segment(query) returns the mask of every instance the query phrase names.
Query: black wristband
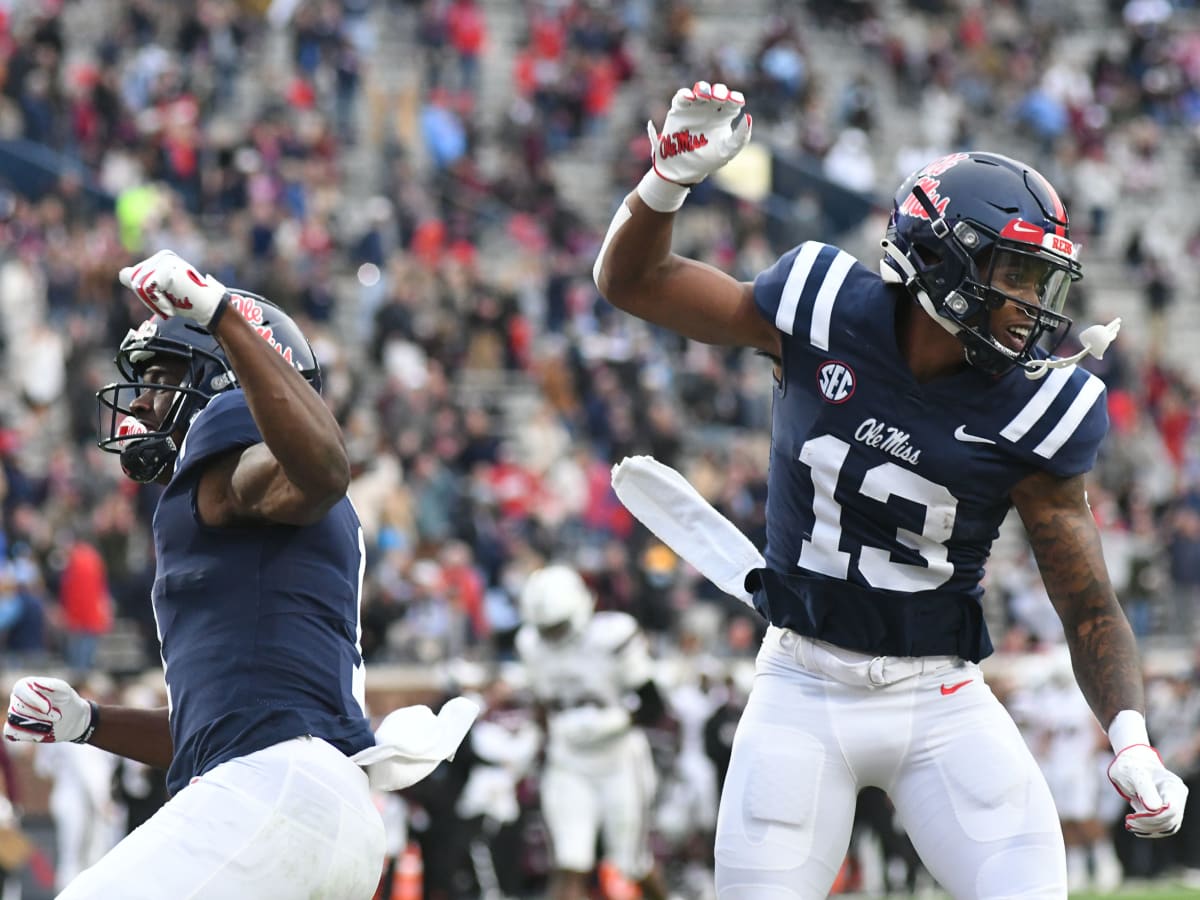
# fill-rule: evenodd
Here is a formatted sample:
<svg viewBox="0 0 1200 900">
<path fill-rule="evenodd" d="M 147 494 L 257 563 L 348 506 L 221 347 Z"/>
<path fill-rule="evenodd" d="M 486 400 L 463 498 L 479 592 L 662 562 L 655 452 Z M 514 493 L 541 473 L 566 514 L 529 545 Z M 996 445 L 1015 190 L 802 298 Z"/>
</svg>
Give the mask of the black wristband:
<svg viewBox="0 0 1200 900">
<path fill-rule="evenodd" d="M 88 724 L 83 733 L 71 742 L 83 744 L 88 743 L 99 723 L 100 718 L 99 707 L 95 701 L 87 700 L 90 707 L 90 719 Z"/>
<path fill-rule="evenodd" d="M 227 290 L 218 302 L 213 314 L 205 328 L 211 334 L 212 334 L 223 315 L 229 306 L 229 293 Z"/>
</svg>

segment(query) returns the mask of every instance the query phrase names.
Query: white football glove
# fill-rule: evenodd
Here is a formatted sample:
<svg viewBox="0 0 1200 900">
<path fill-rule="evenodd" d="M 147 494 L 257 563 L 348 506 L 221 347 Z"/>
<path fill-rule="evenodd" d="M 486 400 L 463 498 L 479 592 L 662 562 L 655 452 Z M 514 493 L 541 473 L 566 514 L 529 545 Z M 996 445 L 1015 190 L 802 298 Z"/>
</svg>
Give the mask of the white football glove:
<svg viewBox="0 0 1200 900">
<path fill-rule="evenodd" d="M 1182 824 L 1188 793 L 1188 789 L 1181 779 L 1165 767 L 1158 752 L 1148 744 L 1133 744 L 1122 749 L 1108 767 L 1108 776 L 1115 788 L 1131 805 L 1135 811 L 1125 816 L 1127 830 L 1139 837 L 1159 838 L 1177 833 Z"/>
<path fill-rule="evenodd" d="M 744 95 L 721 84 L 712 85 L 701 80 L 691 88 L 680 89 L 674 96 L 660 136 L 651 121 L 646 123 L 652 146 L 653 167 L 660 177 L 679 185 L 692 185 L 702 181 L 737 155 L 750 139 L 753 118 L 746 113 L 736 127 L 730 127 L 745 105 Z"/>
<path fill-rule="evenodd" d="M 730 90 L 723 84 L 713 85 L 701 80 L 691 88 L 680 89 L 674 96 L 660 135 L 651 121 L 646 123 L 652 147 L 652 168 L 638 185 L 637 193 L 650 208 L 659 212 L 674 212 L 682 205 L 691 186 L 702 181 L 737 155 L 750 139 L 753 118 L 746 113 L 734 127 L 733 122 L 743 110 L 746 101 L 740 92 Z"/>
<path fill-rule="evenodd" d="M 226 291 L 225 286 L 211 276 L 203 276 L 192 266 L 170 250 L 163 250 L 133 266 L 121 269 L 118 276 L 121 283 L 132 290 L 152 312 L 167 318 L 177 315 L 187 318 L 206 328 L 212 324 Z"/>
<path fill-rule="evenodd" d="M 10 741 L 47 743 L 58 742 L 86 742 L 91 736 L 97 721 L 96 705 L 80 696 L 67 682 L 57 678 L 35 676 L 20 679 L 12 689 L 4 731 L 5 738 Z"/>
</svg>

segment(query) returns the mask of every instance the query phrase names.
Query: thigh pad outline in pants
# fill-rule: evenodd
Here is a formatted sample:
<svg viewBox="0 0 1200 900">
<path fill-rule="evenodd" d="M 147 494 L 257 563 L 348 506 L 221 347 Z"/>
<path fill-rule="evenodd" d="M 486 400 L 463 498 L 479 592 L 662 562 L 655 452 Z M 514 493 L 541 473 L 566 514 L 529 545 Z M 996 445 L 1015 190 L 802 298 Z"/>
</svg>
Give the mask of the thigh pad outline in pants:
<svg viewBox="0 0 1200 900">
<path fill-rule="evenodd" d="M 974 697 L 965 691 L 955 696 L 955 705 L 962 704 L 967 708 L 951 711 L 943 704 L 938 719 L 917 730 L 927 735 L 927 749 L 917 748 L 889 791 L 900 819 L 931 874 L 956 898 L 1045 898 L 1066 898 L 1065 852 L 1057 814 L 1046 782 L 1014 723 L 984 684 L 978 684 Z"/>
<path fill-rule="evenodd" d="M 798 728 L 773 725 L 742 718 L 721 800 L 715 851 L 717 888 L 719 900 L 802 900 L 825 897 L 843 861 L 850 836 L 857 786 L 838 748 L 828 747 L 816 736 Z"/>
</svg>

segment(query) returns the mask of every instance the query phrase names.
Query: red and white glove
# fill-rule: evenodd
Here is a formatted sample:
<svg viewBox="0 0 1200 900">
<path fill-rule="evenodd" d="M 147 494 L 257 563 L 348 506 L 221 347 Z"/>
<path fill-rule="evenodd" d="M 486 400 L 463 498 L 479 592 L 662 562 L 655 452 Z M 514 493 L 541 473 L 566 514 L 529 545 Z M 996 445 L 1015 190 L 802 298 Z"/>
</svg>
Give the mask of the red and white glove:
<svg viewBox="0 0 1200 900">
<path fill-rule="evenodd" d="M 167 318 L 179 315 L 191 320 L 206 328 L 213 326 L 226 291 L 226 287 L 210 275 L 204 277 L 192 266 L 170 250 L 163 250 L 133 266 L 121 269 L 118 276 L 121 283 L 132 290 L 152 312 Z"/>
<path fill-rule="evenodd" d="M 98 708 L 95 703 L 84 699 L 66 682 L 58 678 L 36 677 L 21 678 L 12 689 L 4 731 L 6 740 L 39 743 L 68 742 L 85 743 L 91 736 L 98 721 Z"/>
<path fill-rule="evenodd" d="M 1114 720 L 1109 732 L 1116 756 L 1108 768 L 1108 776 L 1118 793 L 1129 802 L 1134 811 L 1125 817 L 1126 829 L 1138 837 L 1158 838 L 1174 834 L 1181 828 L 1189 790 L 1181 779 L 1165 767 L 1159 754 L 1149 743 L 1143 717 L 1134 710 L 1123 710 Z"/>
<path fill-rule="evenodd" d="M 647 127 L 652 146 L 652 167 L 636 190 L 643 201 L 657 212 L 673 212 L 681 206 L 691 185 L 697 184 L 729 162 L 750 140 L 753 118 L 746 113 L 734 127 L 734 121 L 745 107 L 745 98 L 739 91 L 731 91 L 726 85 L 699 81 L 691 88 L 680 89 L 674 96 L 660 135 L 649 121 Z"/>
</svg>

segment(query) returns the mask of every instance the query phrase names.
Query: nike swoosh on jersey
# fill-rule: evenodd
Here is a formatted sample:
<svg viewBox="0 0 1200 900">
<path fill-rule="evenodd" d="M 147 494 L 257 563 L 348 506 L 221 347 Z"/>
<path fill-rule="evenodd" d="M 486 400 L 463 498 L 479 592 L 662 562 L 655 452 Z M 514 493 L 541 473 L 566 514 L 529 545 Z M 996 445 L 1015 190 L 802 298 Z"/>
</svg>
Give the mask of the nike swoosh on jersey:
<svg viewBox="0 0 1200 900">
<path fill-rule="evenodd" d="M 949 695 L 953 694 L 973 681 L 973 679 L 969 679 L 949 686 L 945 684 L 941 685 L 940 690 L 942 695 Z"/>
<path fill-rule="evenodd" d="M 964 426 L 960 425 L 954 433 L 954 437 L 961 442 L 965 442 L 989 444 L 997 444 L 994 440 L 984 437 L 971 434 L 966 431 Z"/>
</svg>

